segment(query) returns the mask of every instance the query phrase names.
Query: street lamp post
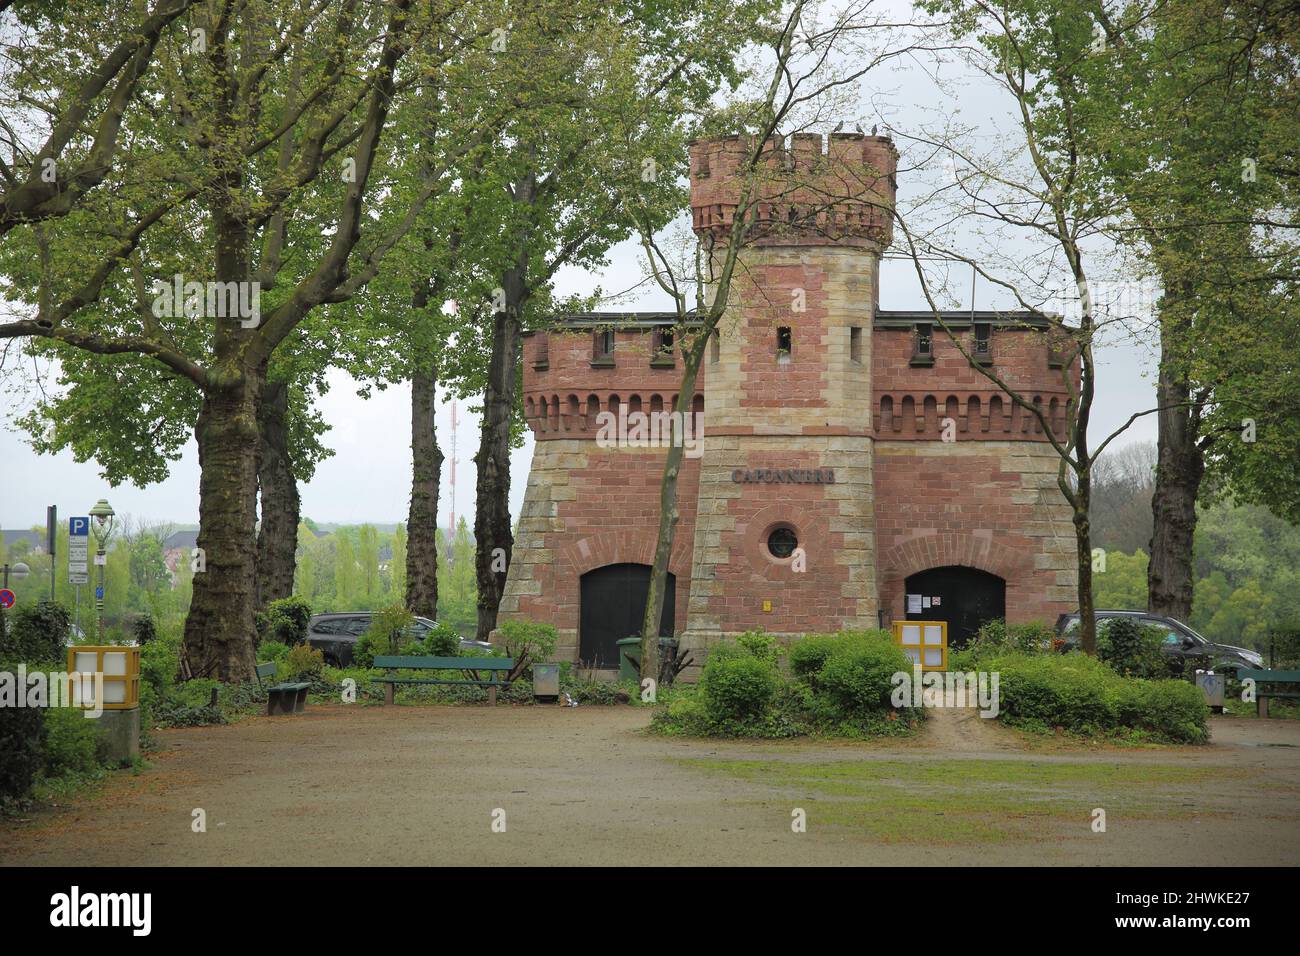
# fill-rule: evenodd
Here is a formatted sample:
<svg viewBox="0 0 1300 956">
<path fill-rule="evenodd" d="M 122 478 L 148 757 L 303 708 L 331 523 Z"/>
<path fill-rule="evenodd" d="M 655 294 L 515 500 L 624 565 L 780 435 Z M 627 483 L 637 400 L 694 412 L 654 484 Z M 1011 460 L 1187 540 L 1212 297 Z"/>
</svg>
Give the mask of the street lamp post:
<svg viewBox="0 0 1300 956">
<path fill-rule="evenodd" d="M 7 563 L 3 564 L 3 587 L 8 590 L 11 574 L 15 581 L 20 581 L 26 578 L 30 572 L 30 567 L 25 563 L 19 562 L 12 566 Z"/>
<path fill-rule="evenodd" d="M 103 646 L 105 639 L 104 608 L 105 584 L 106 544 L 113 531 L 115 512 L 105 499 L 99 499 L 89 513 L 92 519 L 92 529 L 97 542 L 95 563 L 98 568 L 98 585 L 96 589 L 96 602 L 97 624 L 99 643 Z"/>
</svg>

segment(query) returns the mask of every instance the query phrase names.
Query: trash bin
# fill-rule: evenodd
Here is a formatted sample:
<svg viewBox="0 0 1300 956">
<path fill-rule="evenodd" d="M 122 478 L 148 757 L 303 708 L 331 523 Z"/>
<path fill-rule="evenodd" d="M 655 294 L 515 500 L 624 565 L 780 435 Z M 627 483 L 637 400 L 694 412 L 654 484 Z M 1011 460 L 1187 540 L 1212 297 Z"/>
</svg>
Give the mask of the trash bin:
<svg viewBox="0 0 1300 956">
<path fill-rule="evenodd" d="M 636 680 L 639 676 L 640 649 L 641 637 L 629 637 L 616 642 L 619 649 L 619 680 Z M 659 639 L 659 647 L 660 661 L 662 661 L 668 649 L 677 647 L 677 640 L 673 637 L 662 635 Z M 635 665 L 627 658 L 630 652 L 637 661 Z"/>
<path fill-rule="evenodd" d="M 635 636 L 622 639 L 616 642 L 618 647 L 619 675 L 619 680 L 635 680 L 639 675 L 640 644 L 642 638 Z M 636 657 L 637 664 L 633 663 L 629 658 L 629 652 Z"/>
<path fill-rule="evenodd" d="M 1195 684 L 1202 690 L 1207 704 L 1217 713 L 1221 713 L 1223 709 L 1225 700 L 1225 687 L 1226 679 L 1225 675 L 1216 674 L 1212 671 L 1197 670 L 1195 674 Z"/>
<path fill-rule="evenodd" d="M 538 700 L 556 700 L 559 696 L 560 665 L 556 663 L 533 663 L 532 668 L 534 697 Z"/>
</svg>

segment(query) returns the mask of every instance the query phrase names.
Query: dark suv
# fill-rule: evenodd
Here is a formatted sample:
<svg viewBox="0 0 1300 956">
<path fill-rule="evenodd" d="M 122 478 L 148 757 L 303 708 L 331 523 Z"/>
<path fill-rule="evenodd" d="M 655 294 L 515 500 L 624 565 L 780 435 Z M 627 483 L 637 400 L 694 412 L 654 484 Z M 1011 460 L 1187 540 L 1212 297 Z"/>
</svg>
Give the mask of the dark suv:
<svg viewBox="0 0 1300 956">
<path fill-rule="evenodd" d="M 1235 673 L 1238 668 L 1258 668 L 1263 666 L 1263 659 L 1257 652 L 1240 647 L 1212 642 L 1200 635 L 1185 624 L 1173 618 L 1142 611 L 1122 610 L 1096 610 L 1095 615 L 1099 629 L 1105 621 L 1120 618 L 1132 619 L 1141 626 L 1160 627 L 1165 633 L 1162 649 L 1169 658 L 1171 670 L 1183 673 L 1189 660 L 1195 660 L 1193 668 L 1208 666 L 1217 672 Z M 1072 650 L 1077 646 L 1079 613 L 1062 614 L 1057 622 L 1056 629 L 1065 642 L 1062 651 Z"/>
<path fill-rule="evenodd" d="M 370 628 L 372 612 L 336 612 L 312 616 L 308 625 L 308 642 L 314 648 L 322 651 L 327 664 L 336 667 L 349 667 L 353 660 L 353 648 L 358 638 Z M 416 617 L 410 629 L 410 636 L 415 640 L 424 640 L 430 630 L 436 626 L 436 621 L 423 617 Z M 493 648 L 489 643 L 464 639 L 460 640 L 461 651 L 469 650 L 487 655 Z"/>
</svg>

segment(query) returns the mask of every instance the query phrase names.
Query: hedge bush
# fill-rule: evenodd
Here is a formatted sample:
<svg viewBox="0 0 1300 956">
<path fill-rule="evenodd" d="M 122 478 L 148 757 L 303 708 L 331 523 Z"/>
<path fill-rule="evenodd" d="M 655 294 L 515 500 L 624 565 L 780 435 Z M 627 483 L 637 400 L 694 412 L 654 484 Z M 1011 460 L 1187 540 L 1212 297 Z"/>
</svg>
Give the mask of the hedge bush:
<svg viewBox="0 0 1300 956">
<path fill-rule="evenodd" d="M 0 630 L 0 659 L 24 661 L 30 664 L 58 664 L 61 668 L 66 662 L 66 647 L 70 635 L 72 620 L 70 611 L 60 603 L 41 601 L 33 605 L 24 606 L 11 614 L 6 632 Z"/>
<path fill-rule="evenodd" d="M 71 774 L 91 773 L 99 768 L 102 758 L 102 750 L 95 720 L 86 718 L 80 708 L 52 707 L 46 709 L 42 742 L 44 753 L 43 776 L 53 778 Z"/>
<path fill-rule="evenodd" d="M 684 689 L 657 711 L 651 725 L 659 733 L 713 736 L 784 737 L 811 733 L 854 737 L 904 732 L 915 725 L 915 713 L 894 711 L 890 703 L 894 673 L 911 671 L 907 658 L 883 631 L 845 632 L 809 635 L 791 644 L 787 654 L 792 677 L 784 676 L 779 667 L 780 651 L 775 639 L 755 631 L 712 647 L 695 690 Z"/>
<path fill-rule="evenodd" d="M 438 623 L 428 633 L 424 642 L 424 649 L 430 656 L 458 656 L 460 652 L 460 633 L 446 623 Z"/>
<path fill-rule="evenodd" d="M 775 696 L 779 679 L 776 669 L 770 662 L 750 654 L 734 655 L 725 654 L 719 657 L 711 656 L 702 670 L 699 689 L 706 713 L 712 721 L 720 725 L 742 725 L 756 720 L 763 716 Z"/>
<path fill-rule="evenodd" d="M 1123 676 L 1153 679 L 1163 678 L 1171 675 L 1169 660 L 1162 651 L 1165 630 L 1155 627 L 1144 627 L 1136 620 L 1121 617 L 1099 621 L 1096 643 L 1097 657 Z"/>
<path fill-rule="evenodd" d="M 0 814 L 18 808 L 29 794 L 43 763 L 44 710 L 40 708 L 16 707 L 0 707 Z M 5 664 L 3 668 L 14 672 L 16 665 Z"/>
<path fill-rule="evenodd" d="M 811 683 L 834 651 L 846 640 L 842 635 L 832 634 L 810 634 L 802 638 L 790 646 L 788 653 L 788 659 L 791 671 L 796 677 Z"/>
<path fill-rule="evenodd" d="M 890 699 L 893 688 L 893 676 L 900 672 L 912 674 L 912 666 L 904 652 L 890 640 L 865 635 L 847 638 L 832 650 L 813 682 L 817 696 L 829 704 L 833 715 L 843 720 L 853 721 L 892 710 Z"/>
<path fill-rule="evenodd" d="M 1054 655 L 1009 654 L 981 662 L 982 669 L 999 673 L 1000 718 L 1035 727 L 1060 728 L 1073 733 L 1093 735 L 1128 731 L 1163 740 L 1184 743 L 1201 743 L 1208 739 L 1207 708 L 1200 690 L 1188 682 L 1176 680 L 1148 680 L 1122 677 L 1104 662 L 1082 654 Z"/>
<path fill-rule="evenodd" d="M 558 632 L 554 626 L 547 623 L 522 620 L 511 620 L 501 624 L 499 629 L 504 645 L 505 655 L 518 661 L 525 660 L 529 662 L 543 661 L 554 653 L 558 640 Z"/>
<path fill-rule="evenodd" d="M 290 647 L 307 642 L 309 623 L 312 613 L 311 604 L 305 599 L 297 595 L 269 602 L 261 620 L 259 630 L 261 640 L 281 643 Z"/>
</svg>

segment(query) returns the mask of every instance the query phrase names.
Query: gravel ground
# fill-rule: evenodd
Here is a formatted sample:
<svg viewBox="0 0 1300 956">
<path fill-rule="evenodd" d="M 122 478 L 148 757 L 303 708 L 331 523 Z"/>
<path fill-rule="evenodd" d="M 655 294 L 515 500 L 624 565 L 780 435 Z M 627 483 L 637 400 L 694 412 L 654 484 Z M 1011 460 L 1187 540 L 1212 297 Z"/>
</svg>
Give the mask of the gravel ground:
<svg viewBox="0 0 1300 956">
<path fill-rule="evenodd" d="M 96 793 L 0 825 L 0 865 L 426 865 L 999 864 L 1300 864 L 1300 721 L 1215 718 L 1211 745 L 1179 748 L 1116 748 L 1030 738 L 961 711 L 939 711 L 915 740 L 738 742 L 665 739 L 644 733 L 650 712 L 630 707 L 311 706 L 304 716 L 248 719 L 234 725 L 158 732 L 161 747 L 142 774 L 116 773 Z M 923 839 L 819 821 L 819 808 L 833 807 L 834 789 L 804 788 L 778 773 L 741 775 L 717 771 L 717 762 L 752 761 L 833 776 L 836 766 L 880 761 L 875 788 L 913 787 L 909 771 L 963 760 L 1025 762 L 1030 770 L 1058 763 L 1073 773 L 1111 772 L 1172 765 L 1205 774 L 1204 781 L 1128 787 L 1156 810 L 1134 820 L 1115 809 L 1106 834 L 1091 833 L 1089 814 L 1100 798 L 1094 782 L 1054 782 L 1050 796 L 1070 817 L 1041 819 L 1029 839 L 981 841 L 929 827 Z M 946 773 L 942 799 L 959 809 L 977 784 Z M 807 809 L 807 832 L 793 833 L 790 820 L 794 806 Z M 192 832 L 193 810 L 206 811 L 207 832 Z"/>
</svg>

